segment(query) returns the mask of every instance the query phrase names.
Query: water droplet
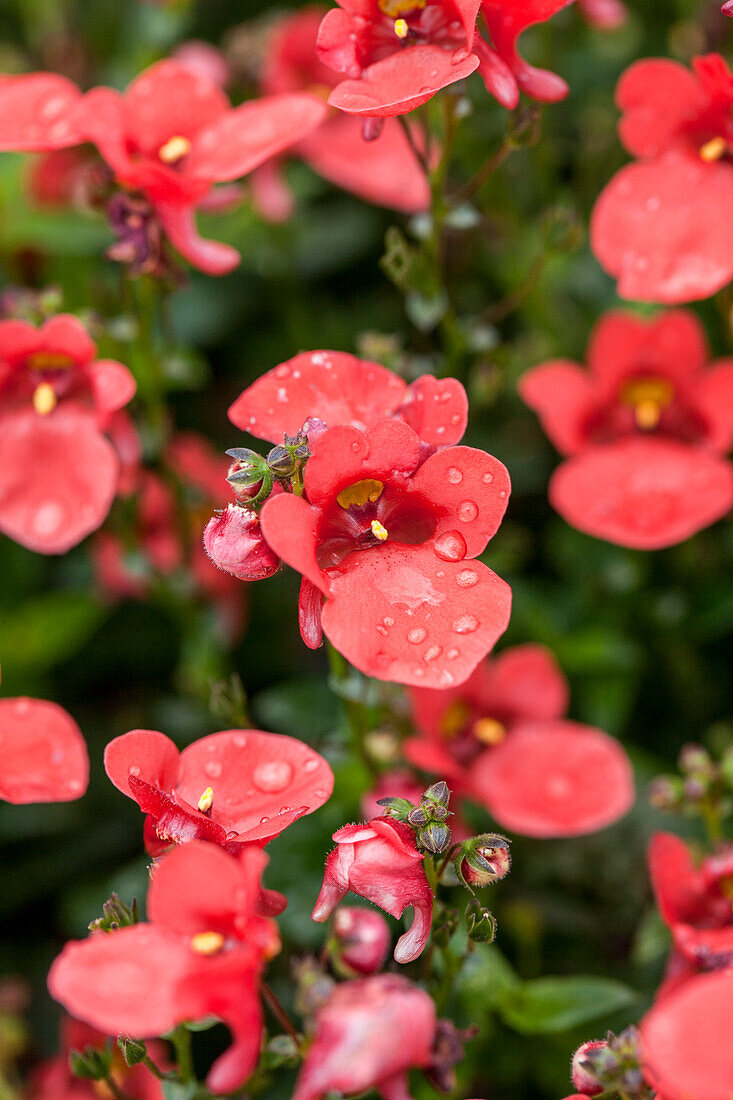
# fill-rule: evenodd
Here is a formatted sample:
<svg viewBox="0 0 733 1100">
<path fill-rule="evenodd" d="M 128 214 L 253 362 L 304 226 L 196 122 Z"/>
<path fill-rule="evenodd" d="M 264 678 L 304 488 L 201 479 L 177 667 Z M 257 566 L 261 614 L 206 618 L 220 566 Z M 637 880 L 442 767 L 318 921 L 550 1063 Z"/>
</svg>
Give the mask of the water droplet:
<svg viewBox="0 0 733 1100">
<path fill-rule="evenodd" d="M 135 765 L 131 765 L 128 770 L 129 775 L 136 777 L 140 775 L 141 770 L 139 766 Z"/>
<path fill-rule="evenodd" d="M 482 481 L 486 484 L 490 484 L 494 480 L 494 476 L 491 472 L 487 472 L 482 476 Z"/>
<path fill-rule="evenodd" d="M 417 645 L 424 641 L 427 636 L 427 630 L 423 627 L 416 627 L 407 632 L 407 641 L 411 644 Z"/>
<path fill-rule="evenodd" d="M 457 583 L 460 587 L 467 588 L 472 587 L 478 582 L 478 576 L 474 569 L 466 569 L 459 572 L 456 578 Z"/>
<path fill-rule="evenodd" d="M 425 668 L 419 666 L 413 670 L 413 675 L 417 678 L 424 678 L 426 672 Z"/>
<path fill-rule="evenodd" d="M 451 418 L 451 424 L 455 426 L 459 424 L 461 420 L 461 416 L 458 414 L 454 414 Z"/>
<path fill-rule="evenodd" d="M 14 708 L 17 715 L 22 715 L 28 712 L 30 705 L 28 698 L 19 698 L 16 702 Z"/>
<path fill-rule="evenodd" d="M 383 623 L 385 627 L 390 628 L 394 625 L 394 619 L 388 616 L 383 619 Z"/>
<path fill-rule="evenodd" d="M 246 736 L 242 734 L 238 734 L 233 737 L 233 743 L 235 747 L 240 748 L 246 747 L 247 740 Z"/>
<path fill-rule="evenodd" d="M 325 798 L 326 794 L 325 790 L 321 788 L 314 790 L 314 796 L 317 798 Z"/>
<path fill-rule="evenodd" d="M 449 660 L 453 660 L 457 659 L 460 655 L 460 651 L 456 648 L 450 648 L 446 653 L 446 658 Z"/>
<path fill-rule="evenodd" d="M 499 493 L 500 498 L 504 499 L 507 495 L 507 491 L 503 490 L 502 489 Z"/>
<path fill-rule="evenodd" d="M 387 636 L 388 631 L 386 630 L 388 629 L 381 624 L 378 624 L 376 628 L 377 632 L 384 636 Z"/>
<path fill-rule="evenodd" d="M 453 629 L 456 633 L 463 634 L 467 634 L 475 632 L 479 626 L 479 621 L 474 615 L 466 614 L 458 618 L 453 624 Z"/>
<path fill-rule="evenodd" d="M 431 662 L 437 659 L 441 655 L 442 651 L 442 647 L 438 645 L 434 645 L 429 648 L 424 654 L 424 658 L 426 662 Z"/>
<path fill-rule="evenodd" d="M 461 522 L 467 523 L 475 520 L 478 514 L 478 506 L 473 500 L 466 500 L 461 503 L 457 510 L 458 517 Z"/>
<path fill-rule="evenodd" d="M 266 815 L 260 819 L 260 824 L 265 824 L 271 819 Z"/>
<path fill-rule="evenodd" d="M 319 767 L 319 762 L 317 758 L 311 757 L 304 763 L 303 768 L 305 772 L 310 773 L 314 772 Z"/>
<path fill-rule="evenodd" d="M 275 368 L 274 372 L 275 378 L 285 378 L 289 376 L 290 370 L 289 366 L 286 364 L 282 364 Z"/>
<path fill-rule="evenodd" d="M 216 761 L 209 761 L 204 767 L 204 772 L 207 777 L 214 779 L 219 778 L 222 773 L 222 764 Z"/>
<path fill-rule="evenodd" d="M 279 808 L 279 814 L 284 814 L 290 812 L 292 808 L 289 805 L 285 805 Z"/>
<path fill-rule="evenodd" d="M 261 791 L 266 793 L 277 792 L 285 789 L 292 780 L 294 768 L 287 760 L 273 760 L 261 763 L 255 768 L 252 778 L 254 785 Z"/>
<path fill-rule="evenodd" d="M 450 531 L 442 534 L 435 539 L 434 548 L 437 556 L 443 560 L 455 562 L 460 561 L 466 556 L 467 548 L 465 540 L 461 534 L 457 531 Z"/>
<path fill-rule="evenodd" d="M 358 441 L 354 441 L 351 445 L 352 449 L 356 452 L 358 452 L 360 448 L 360 445 Z"/>
<path fill-rule="evenodd" d="M 469 55 L 469 49 L 465 46 L 456 49 L 452 52 L 451 57 L 452 62 L 457 64 L 467 59 Z"/>
<path fill-rule="evenodd" d="M 456 485 L 461 483 L 463 479 L 463 474 L 461 470 L 456 467 L 450 467 L 447 472 L 448 481 L 452 484 Z"/>
</svg>

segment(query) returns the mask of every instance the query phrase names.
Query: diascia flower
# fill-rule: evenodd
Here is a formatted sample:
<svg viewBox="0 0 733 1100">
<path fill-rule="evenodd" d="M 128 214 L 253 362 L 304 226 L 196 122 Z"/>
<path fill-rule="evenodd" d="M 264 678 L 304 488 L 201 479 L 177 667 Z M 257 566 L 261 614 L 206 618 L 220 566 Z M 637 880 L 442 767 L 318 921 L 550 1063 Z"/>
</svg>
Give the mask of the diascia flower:
<svg viewBox="0 0 733 1100">
<path fill-rule="evenodd" d="M 53 702 L 22 697 L 0 699 L 0 745 L 3 763 L 0 772 L 0 799 L 15 804 L 58 802 L 75 800 L 84 794 L 88 786 L 89 766 L 86 744 L 76 723 L 65 710 Z"/>
<path fill-rule="evenodd" d="M 647 321 L 622 311 L 607 313 L 596 326 L 588 350 L 589 372 L 566 360 L 550 361 L 529 371 L 520 382 L 521 397 L 537 411 L 547 434 L 560 452 L 570 457 L 555 471 L 549 486 L 550 501 L 567 522 L 592 535 L 628 547 L 651 550 L 679 543 L 726 514 L 733 503 L 733 466 L 723 457 L 733 438 L 733 359 L 707 364 L 709 354 L 702 326 L 691 312 L 674 309 Z"/>
<path fill-rule="evenodd" d="M 659 1000 L 641 1022 L 641 1061 L 646 1079 L 664 1100 L 729 1100 L 733 1087 L 733 969 L 694 978 L 670 995 Z"/>
<path fill-rule="evenodd" d="M 232 108 L 225 94 L 215 83 L 176 60 L 163 60 L 150 67 L 132 82 L 124 94 L 102 86 L 84 94 L 63 77 L 41 73 L 0 79 L 0 150 L 45 151 L 93 142 L 123 188 L 143 193 L 153 206 L 169 240 L 187 260 L 209 274 L 224 274 L 239 263 L 239 253 L 229 245 L 200 238 L 193 213 L 211 191 L 214 184 L 237 180 L 299 139 L 323 120 L 327 108 L 317 96 L 302 94 L 269 97 Z"/>
<path fill-rule="evenodd" d="M 0 321 L 0 530 L 24 546 L 39 553 L 60 554 L 70 549 L 104 522 L 118 485 L 119 459 L 104 433 L 114 413 L 132 400 L 136 385 L 128 369 L 116 361 L 96 359 L 96 346 L 81 323 L 71 315 L 58 315 L 47 320 L 40 329 L 20 320 Z"/>
<path fill-rule="evenodd" d="M 408 113 L 428 101 L 437 91 L 465 78 L 478 69 L 488 89 L 502 105 L 512 110 L 517 105 L 520 89 L 541 100 L 560 100 L 567 92 L 567 84 L 554 74 L 533 68 L 518 55 L 515 43 L 526 26 L 546 20 L 570 1 L 566 0 L 459 0 L 344 0 L 341 6 L 328 12 L 321 25 L 316 46 L 321 61 L 346 77 L 332 91 L 327 102 L 343 111 L 364 117 L 387 117 Z M 476 30 L 477 15 L 482 14 L 491 37 L 491 46 Z"/>
<path fill-rule="evenodd" d="M 468 681 L 461 686 L 440 691 L 417 688 L 410 689 L 413 720 L 419 734 L 402 745 L 406 756 L 417 767 L 445 778 L 456 796 L 481 803 L 502 827 L 528 836 L 557 837 L 583 834 L 605 827 L 623 815 L 633 803 L 633 775 L 623 748 L 603 731 L 564 719 L 568 698 L 567 682 L 550 652 L 538 645 L 515 646 L 480 664 Z"/>
<path fill-rule="evenodd" d="M 161 1084 L 145 1065 L 127 1066 L 121 1052 L 112 1038 L 74 1019 L 66 1018 L 62 1023 L 61 1033 L 62 1049 L 59 1055 L 42 1064 L 31 1076 L 29 1096 L 34 1100 L 98 1100 L 103 1094 L 99 1082 L 87 1081 L 74 1076 L 70 1068 L 69 1057 L 71 1051 L 83 1051 L 89 1047 L 103 1051 L 108 1044 L 113 1044 L 111 1072 L 115 1084 L 132 1100 L 164 1100 Z M 164 1045 L 153 1042 L 148 1045 L 148 1053 L 159 1068 L 167 1069 Z"/>
<path fill-rule="evenodd" d="M 183 843 L 196 839 L 206 840 L 237 853 L 245 845 L 264 845 L 300 817 L 322 806 L 333 790 L 333 774 L 327 762 L 304 743 L 290 737 L 253 730 L 228 730 L 204 737 L 180 751 L 172 741 L 159 731 L 135 730 L 114 739 L 106 746 L 104 762 L 107 774 L 117 788 L 136 802 L 149 817 L 145 838 L 153 855 L 172 843 Z"/>
<path fill-rule="evenodd" d="M 292 1100 L 317 1100 L 332 1092 L 348 1095 L 359 1094 L 374 1088 L 387 1100 L 410 1100 L 407 1073 L 412 1068 L 426 1068 L 431 1062 L 431 1050 L 436 1030 L 435 1004 L 427 993 L 400 975 L 387 974 L 344 983 L 335 988 L 329 999 L 316 1015 L 316 1035 L 307 1054 L 296 1085 Z"/>
<path fill-rule="evenodd" d="M 733 879 L 733 845 L 725 846 L 696 866 L 687 844 L 675 835 L 661 832 L 654 835 L 649 846 L 648 858 L 651 881 L 660 915 L 672 931 L 674 947 L 669 961 L 665 981 L 658 995 L 663 996 L 701 971 L 730 967 L 733 963 L 733 908 L 731 904 L 731 883 Z"/>
<path fill-rule="evenodd" d="M 301 634 L 312 648 L 320 643 L 320 626 L 334 646 L 360 671 L 381 679 L 445 687 L 464 680 L 507 627 L 512 593 L 506 583 L 475 558 L 497 530 L 506 508 L 510 485 L 506 467 L 485 452 L 470 447 L 449 447 L 420 462 L 420 439 L 410 426 L 393 418 L 364 432 L 346 425 L 330 428 L 315 441 L 304 471 L 305 497 L 284 493 L 266 500 L 261 512 L 262 533 L 270 547 L 309 582 L 300 589 Z"/>
<path fill-rule="evenodd" d="M 617 104 L 624 113 L 620 123 L 620 138 L 636 161 L 616 174 L 597 200 L 591 223 L 591 246 L 601 264 L 618 280 L 618 293 L 625 298 L 674 303 L 706 298 L 732 281 L 733 271 L 733 166 L 730 162 L 733 137 L 733 77 L 724 59 L 716 53 L 693 59 L 691 71 L 671 59 L 646 59 L 636 62 L 622 76 L 617 89 Z"/>
<path fill-rule="evenodd" d="M 400 917 L 407 907 L 413 906 L 414 916 L 411 928 L 400 937 L 394 951 L 395 961 L 402 963 L 411 962 L 420 955 L 429 938 L 433 909 L 433 894 L 428 883 L 423 866 L 424 856 L 417 848 L 414 831 L 407 825 L 387 817 L 377 817 L 364 824 L 345 826 L 332 835 L 338 846 L 327 856 L 323 883 L 312 916 L 316 922 L 326 921 L 340 901 L 351 891 L 373 902 L 394 917 Z"/>
<path fill-rule="evenodd" d="M 365 142 L 359 121 L 332 109 L 321 125 L 290 150 L 290 155 L 299 155 L 318 173 L 335 184 L 370 202 L 411 213 L 426 209 L 430 201 L 428 182 L 397 121 L 386 121 L 378 140 Z M 326 9 L 315 5 L 275 21 L 266 50 L 261 78 L 261 90 L 265 95 L 315 91 L 325 99 L 338 81 L 336 74 L 319 60 L 315 50 L 318 28 Z M 290 216 L 294 207 L 294 199 L 283 177 L 277 160 L 272 160 L 256 170 L 252 177 L 253 196 L 260 211 L 272 220 L 280 221 Z"/>
<path fill-rule="evenodd" d="M 254 1070 L 259 1058 L 263 1023 L 257 985 L 266 960 L 280 949 L 275 923 L 260 914 L 260 877 L 267 859 L 262 852 L 249 847 L 236 858 L 211 845 L 195 842 L 170 852 L 156 865 L 147 900 L 148 922 L 90 935 L 86 940 L 69 942 L 51 967 L 48 981 L 50 992 L 72 1015 L 110 1035 L 124 1034 L 142 1039 L 162 1035 L 180 1023 L 215 1016 L 223 1020 L 232 1032 L 233 1044 L 212 1066 L 206 1082 L 213 1093 L 227 1093 L 240 1087 Z"/>
</svg>

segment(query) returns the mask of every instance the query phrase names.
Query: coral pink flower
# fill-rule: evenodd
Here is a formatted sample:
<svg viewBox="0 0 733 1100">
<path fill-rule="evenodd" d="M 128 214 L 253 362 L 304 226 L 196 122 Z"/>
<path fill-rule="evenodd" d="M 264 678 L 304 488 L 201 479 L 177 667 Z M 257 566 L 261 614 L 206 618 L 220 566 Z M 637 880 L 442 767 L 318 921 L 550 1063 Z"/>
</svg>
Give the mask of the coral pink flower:
<svg viewBox="0 0 733 1100">
<path fill-rule="evenodd" d="M 624 24 L 628 18 L 628 12 L 622 0 L 578 0 L 578 6 L 583 17 L 590 25 L 599 30 L 606 31 L 615 30 Z"/>
<path fill-rule="evenodd" d="M 96 346 L 80 322 L 71 315 L 59 315 L 47 320 L 40 329 L 20 320 L 0 321 L 0 530 L 24 546 L 39 553 L 56 554 L 65 552 L 102 524 L 110 508 L 117 486 L 119 463 L 115 450 L 103 434 L 113 413 L 127 404 L 135 393 L 135 381 L 125 366 L 111 360 L 96 360 Z"/>
<path fill-rule="evenodd" d="M 431 1049 L 436 1029 L 435 1005 L 427 993 L 400 975 L 388 974 L 347 982 L 336 987 L 327 1002 L 316 1015 L 316 1036 L 307 1054 L 296 1085 L 292 1100 L 319 1100 L 332 1091 L 349 1096 L 375 1088 L 386 1100 L 410 1100 L 407 1075 L 410 1068 L 427 1068 L 431 1059 Z"/>
<path fill-rule="evenodd" d="M 506 467 L 486 453 L 469 447 L 449 447 L 420 463 L 420 440 L 410 426 L 393 418 L 365 432 L 344 425 L 329 429 L 316 440 L 305 468 L 305 498 L 285 493 L 267 500 L 260 515 L 265 540 L 284 561 L 301 572 L 314 599 L 301 598 L 302 630 L 311 647 L 320 641 L 319 606 L 323 598 L 322 627 L 329 640 L 358 670 L 381 679 L 443 687 L 464 680 L 507 627 L 511 589 L 489 569 L 475 559 L 499 526 L 506 507 L 510 485 Z"/>
<path fill-rule="evenodd" d="M 209 274 L 224 274 L 239 264 L 239 252 L 224 243 L 202 240 L 197 231 L 193 212 L 210 193 L 213 185 L 239 179 L 320 124 L 326 113 L 326 106 L 316 96 L 300 94 L 270 97 L 232 108 L 218 85 L 179 61 L 164 60 L 148 68 L 121 94 L 109 88 L 97 87 L 84 95 L 69 82 L 50 74 L 0 78 L 0 150 L 45 151 L 92 141 L 124 189 L 142 192 L 150 200 L 171 243 L 186 259 Z"/>
<path fill-rule="evenodd" d="M 3 765 L 0 774 L 0 799 L 15 804 L 71 801 L 81 797 L 88 787 L 89 765 L 86 745 L 78 726 L 67 712 L 53 702 L 23 697 L 0 699 L 0 744 L 3 756 Z"/>
<path fill-rule="evenodd" d="M 108 1043 L 112 1043 L 112 1076 L 117 1086 L 132 1100 L 164 1100 L 161 1084 L 144 1065 L 127 1067 L 114 1039 L 76 1020 L 66 1017 L 61 1028 L 62 1049 L 59 1055 L 42 1064 L 31 1076 L 29 1096 L 33 1100 L 99 1100 L 101 1093 L 99 1082 L 83 1080 L 72 1075 L 69 1063 L 70 1051 L 84 1051 L 88 1046 L 103 1051 Z M 148 1053 L 159 1068 L 164 1069 L 168 1068 L 163 1044 L 153 1042 L 148 1045 Z"/>
<path fill-rule="evenodd" d="M 378 140 L 368 142 L 363 139 L 361 122 L 333 109 L 322 124 L 289 151 L 293 155 L 299 155 L 318 173 L 335 184 L 370 202 L 410 213 L 426 209 L 430 201 L 429 187 L 425 175 L 396 120 L 385 122 Z M 318 29 L 326 9 L 316 5 L 283 17 L 275 22 L 266 53 L 260 88 L 266 95 L 318 90 L 326 98 L 338 81 L 336 74 L 319 60 L 315 50 Z M 291 215 L 295 201 L 274 161 L 255 171 L 252 179 L 255 201 L 264 215 L 278 222 Z"/>
<path fill-rule="evenodd" d="M 378 363 L 359 359 L 347 353 L 323 350 L 302 353 L 266 373 L 240 394 L 228 411 L 229 418 L 236 426 L 259 438 L 282 444 L 284 434 L 292 436 L 303 430 L 308 418 L 318 419 L 330 428 L 345 424 L 365 432 L 390 416 L 401 419 L 416 431 L 423 446 L 421 457 L 433 450 L 460 442 L 466 429 L 468 414 L 468 399 L 461 383 L 451 378 L 440 380 L 425 374 L 409 385 L 393 372 Z"/>
<path fill-rule="evenodd" d="M 520 87 L 535 98 L 553 100 L 564 97 L 568 86 L 557 76 L 529 66 L 516 52 L 516 40 L 526 26 L 547 19 L 570 0 L 482 0 L 433 0 L 427 3 L 414 3 L 410 0 L 343 0 L 342 6 L 327 13 L 318 32 L 317 55 L 328 66 L 347 77 L 332 90 L 328 102 L 346 112 L 364 117 L 386 117 L 408 113 L 426 102 L 441 89 L 467 77 L 478 68 L 488 89 L 503 106 L 512 109 L 517 105 Z M 475 31 L 478 12 L 483 14 L 493 45 Z"/>
<path fill-rule="evenodd" d="M 337 909 L 332 922 L 333 935 L 337 942 L 339 960 L 355 975 L 367 976 L 375 973 L 383 968 L 390 946 L 391 938 L 389 928 L 384 918 L 372 910 L 345 906 Z"/>
<path fill-rule="evenodd" d="M 259 978 L 265 961 L 279 949 L 276 925 L 260 914 L 260 877 L 267 858 L 259 850 L 247 849 L 237 858 L 208 844 L 192 843 L 165 855 L 155 868 L 147 900 L 149 921 L 109 932 L 96 932 L 85 940 L 69 942 L 51 967 L 48 982 L 51 993 L 73 1015 L 108 1034 L 126 1034 L 142 1039 L 162 1035 L 180 1023 L 215 1016 L 225 1021 L 233 1036 L 232 1046 L 212 1065 L 206 1084 L 215 1094 L 237 1090 L 253 1072 L 259 1057 L 263 1023 L 258 994 Z"/>
<path fill-rule="evenodd" d="M 708 351 L 702 326 L 692 313 L 674 309 L 647 321 L 621 311 L 608 312 L 595 328 L 588 350 L 589 372 L 566 360 L 550 361 L 529 371 L 520 382 L 520 395 L 539 414 L 544 428 L 558 450 L 569 457 L 554 474 L 549 487 L 550 502 L 568 522 L 593 536 L 636 549 L 655 549 L 679 543 L 726 514 L 733 502 L 733 468 L 723 457 L 733 438 L 733 360 L 720 360 L 708 366 Z"/>
<path fill-rule="evenodd" d="M 445 778 L 455 795 L 483 804 L 502 827 L 528 836 L 555 837 L 578 835 L 603 828 L 622 816 L 633 803 L 633 774 L 623 748 L 603 731 L 563 719 L 568 699 L 567 684 L 551 653 L 539 645 L 514 646 L 479 666 L 465 685 L 440 691 L 412 687 L 410 692 L 414 722 L 420 735 L 404 743 L 405 754 L 414 765 Z"/>
<path fill-rule="evenodd" d="M 400 937 L 394 951 L 394 959 L 402 964 L 412 961 L 420 955 L 428 940 L 432 921 L 433 897 L 423 866 L 424 855 L 417 850 L 414 832 L 409 826 L 388 817 L 376 817 L 365 824 L 345 826 L 332 835 L 338 846 L 327 856 L 323 883 L 312 916 L 315 921 L 324 922 L 348 892 L 352 891 L 379 906 L 394 917 L 400 917 L 407 907 L 413 906 L 414 917 L 411 929 Z"/>
<path fill-rule="evenodd" d="M 160 843 L 181 843 L 196 839 L 208 840 L 236 853 L 244 845 L 264 845 L 300 817 L 317 809 L 328 799 L 333 788 L 333 774 L 327 762 L 304 743 L 293 738 L 254 730 L 229 730 L 203 737 L 180 752 L 174 743 L 159 731 L 135 730 L 114 739 L 106 746 L 104 762 L 108 776 L 118 789 L 137 802 L 149 818 Z"/>
<path fill-rule="evenodd" d="M 633 64 L 622 76 L 617 89 L 617 104 L 624 114 L 620 124 L 620 136 L 627 149 L 637 160 L 617 173 L 598 198 L 591 222 L 591 245 L 600 263 L 618 280 L 618 293 L 625 298 L 674 303 L 707 298 L 733 279 L 733 221 L 727 214 L 733 210 L 733 167 L 730 155 L 733 144 L 733 78 L 721 55 L 711 54 L 693 59 L 692 72 L 671 59 L 644 59 Z"/>
<path fill-rule="evenodd" d="M 664 1096 L 665 1100 L 729 1100 L 733 1089 L 733 970 L 696 977 L 668 996 L 658 1001 L 641 1022 L 641 1061 L 645 1077 L 656 1091 L 659 1100 Z"/>
<path fill-rule="evenodd" d="M 671 833 L 656 833 L 650 842 L 648 856 L 650 876 L 660 914 L 672 931 L 674 946 L 660 995 L 665 995 L 700 971 L 726 967 L 733 964 L 733 913 L 730 896 L 730 883 L 733 878 L 733 846 L 729 845 L 703 860 L 699 867 L 695 867 L 691 853 L 685 842 Z"/>
</svg>

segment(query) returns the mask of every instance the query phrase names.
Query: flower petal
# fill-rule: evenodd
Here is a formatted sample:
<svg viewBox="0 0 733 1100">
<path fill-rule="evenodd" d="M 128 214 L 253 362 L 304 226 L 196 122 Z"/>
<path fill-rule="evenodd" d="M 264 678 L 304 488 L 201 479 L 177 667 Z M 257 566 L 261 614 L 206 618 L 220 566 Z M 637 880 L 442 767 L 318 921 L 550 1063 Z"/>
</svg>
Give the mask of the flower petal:
<svg viewBox="0 0 733 1100">
<path fill-rule="evenodd" d="M 438 447 L 444 447 L 458 443 L 465 432 L 468 419 L 468 399 L 463 385 L 454 378 L 438 379 L 430 375 L 423 375 L 410 384 L 408 397 L 398 410 L 399 416 L 415 430 L 421 442 Z"/>
<path fill-rule="evenodd" d="M 712 447 L 726 453 L 733 442 L 733 359 L 717 360 L 696 381 L 694 396 L 695 402 L 708 423 L 707 437 Z"/>
<path fill-rule="evenodd" d="M 595 374 L 615 396 L 619 382 L 632 373 L 658 374 L 681 383 L 690 382 L 709 360 L 709 351 L 704 328 L 696 316 L 691 311 L 683 309 L 670 309 L 654 317 L 645 319 L 623 310 L 613 310 L 605 313 L 593 330 L 588 349 L 588 362 Z"/>
<path fill-rule="evenodd" d="M 90 379 L 96 408 L 103 418 L 127 405 L 136 393 L 136 381 L 126 366 L 114 360 L 98 360 L 87 366 L 87 373 Z"/>
<path fill-rule="evenodd" d="M 48 319 L 41 328 L 39 334 L 41 348 L 68 356 L 78 367 L 91 362 L 96 354 L 96 345 L 90 336 L 87 330 L 75 316 L 68 314 L 58 314 Z"/>
<path fill-rule="evenodd" d="M 520 397 L 539 415 L 544 430 L 557 449 L 564 454 L 572 454 L 582 449 L 586 442 L 585 428 L 588 416 L 595 404 L 594 384 L 588 373 L 575 363 L 563 360 L 552 360 L 533 368 L 523 375 L 519 384 Z"/>
<path fill-rule="evenodd" d="M 512 592 L 507 584 L 480 562 L 451 562 L 441 560 L 429 545 L 405 547 L 387 545 L 349 556 L 346 569 L 333 577 L 322 617 L 324 631 L 334 646 L 360 671 L 380 679 L 421 686 L 446 687 L 464 681 L 508 626 Z"/>
<path fill-rule="evenodd" d="M 108 777 L 117 789 L 130 798 L 134 798 L 129 786 L 129 777 L 133 776 L 170 793 L 176 786 L 179 770 L 179 750 L 172 740 L 160 731 L 137 729 L 115 738 L 106 745 L 104 756 L 104 766 Z"/>
<path fill-rule="evenodd" d="M 458 533 L 459 538 L 465 542 L 467 557 L 471 558 L 481 553 L 498 529 L 507 507 L 511 485 L 508 471 L 502 463 L 492 456 L 478 449 L 460 445 L 452 447 L 430 456 L 423 464 L 412 479 L 410 487 L 428 500 L 438 517 L 433 542 L 438 552 L 442 536 Z"/>
<path fill-rule="evenodd" d="M 482 10 L 497 52 L 511 70 L 520 86 L 527 94 L 542 101 L 554 102 L 567 96 L 568 87 L 565 81 L 556 74 L 531 66 L 518 54 L 516 45 L 518 37 L 528 26 L 547 20 L 572 0 L 483 0 Z"/>
<path fill-rule="evenodd" d="M 315 506 L 330 502 L 344 488 L 363 479 L 373 478 L 384 482 L 402 474 L 411 473 L 418 464 L 420 450 L 418 437 L 408 425 L 395 419 L 383 421 L 365 432 L 344 425 L 331 428 L 317 439 L 305 469 L 304 482 L 309 501 Z"/>
<path fill-rule="evenodd" d="M 667 149 L 678 137 L 687 124 L 699 117 L 709 104 L 700 82 L 690 70 L 678 62 L 664 58 L 644 58 L 629 66 L 619 80 L 616 91 L 616 104 L 625 115 L 619 122 L 619 136 L 631 155 L 642 157 L 653 157 Z"/>
<path fill-rule="evenodd" d="M 290 494 L 282 493 L 267 500 L 260 514 L 261 526 L 266 542 L 284 562 L 298 571 L 323 593 L 328 593 L 328 579 L 316 561 L 316 550 L 318 530 L 318 513 L 302 498 Z"/>
<path fill-rule="evenodd" d="M 189 205 L 177 203 L 168 203 L 157 201 L 156 208 L 166 234 L 171 243 L 193 266 L 210 275 L 223 275 L 229 273 L 239 264 L 241 257 L 238 251 L 225 243 L 202 238 L 197 229 L 193 208 Z"/>
<path fill-rule="evenodd" d="M 489 716 L 495 711 L 502 715 L 520 719 L 551 720 L 560 718 L 567 709 L 569 697 L 568 683 L 553 654 L 545 646 L 529 643 L 508 648 L 482 666 L 488 674 L 478 688 L 474 698 Z"/>
<path fill-rule="evenodd" d="M 400 377 L 379 364 L 357 358 L 347 353 L 322 350 L 302 353 L 266 373 L 245 390 L 231 406 L 228 412 L 229 418 L 238 428 L 275 443 L 282 443 L 284 434 L 295 435 L 310 416 L 321 419 L 331 428 L 340 425 L 347 425 L 363 430 L 389 417 L 406 398 L 409 389 Z"/>
<path fill-rule="evenodd" d="M 647 858 L 649 873 L 656 903 L 663 920 L 671 926 L 679 922 L 691 922 L 702 917 L 705 911 L 705 886 L 702 877 L 695 868 L 690 849 L 681 838 L 667 832 L 656 832 L 649 843 Z"/>
<path fill-rule="evenodd" d="M 565 837 L 594 832 L 611 824 L 628 811 L 634 800 L 633 772 L 627 756 L 620 744 L 600 730 L 567 721 L 528 722 L 514 728 L 502 743 L 482 754 L 474 766 L 472 779 L 473 797 L 486 806 L 500 826 L 523 835 L 537 837 Z"/>
<path fill-rule="evenodd" d="M 479 59 L 465 49 L 452 51 L 433 45 L 421 44 L 397 51 L 364 69 L 358 79 L 347 79 L 338 84 L 329 97 L 328 104 L 351 114 L 366 116 L 387 117 L 407 113 L 425 103 L 441 89 L 467 77 L 478 67 Z"/>
<path fill-rule="evenodd" d="M 590 535 L 627 547 L 650 550 L 678 544 L 727 514 L 733 503 L 733 465 L 724 459 L 700 449 L 664 439 L 629 438 L 604 446 L 594 447 L 566 461 L 555 471 L 549 486 L 550 501 L 567 522 Z"/>
<path fill-rule="evenodd" d="M 111 445 L 99 432 L 91 414 L 69 401 L 63 401 L 48 416 L 39 416 L 32 407 L 9 410 L 0 415 L 0 531 L 37 553 L 54 554 L 64 553 L 101 525 L 107 515 L 116 491 L 119 461 Z"/>
<path fill-rule="evenodd" d="M 194 841 L 171 851 L 155 867 L 147 899 L 147 912 L 151 922 L 183 937 L 190 937 L 200 932 L 213 931 L 228 936 L 235 934 L 235 918 L 242 908 L 243 877 L 237 860 L 217 846 L 200 841 Z M 264 854 L 255 853 L 263 868 L 266 861 Z M 257 898 L 252 897 L 251 908 L 254 914 Z"/>
<path fill-rule="evenodd" d="M 39 72 L 25 75 L 0 77 L 0 149 L 10 151 L 46 151 L 63 148 L 81 143 L 86 139 L 74 118 L 75 110 L 82 97 L 78 87 L 60 75 Z"/>
<path fill-rule="evenodd" d="M 0 700 L 0 746 L 2 750 L 2 768 L 0 772 L 0 799 L 16 804 L 68 801 L 81 797 L 88 787 L 89 765 L 86 745 L 77 725 L 67 712 L 52 702 L 21 697 Z"/>
<path fill-rule="evenodd" d="M 228 115 L 230 102 L 218 86 L 180 62 L 172 59 L 165 59 L 150 66 L 129 85 L 124 95 L 124 113 L 126 134 L 138 149 L 148 156 L 157 156 L 159 149 L 174 136 L 181 136 L 195 143 L 200 132 Z M 186 172 L 194 156 L 193 149 L 186 164 Z"/>
</svg>

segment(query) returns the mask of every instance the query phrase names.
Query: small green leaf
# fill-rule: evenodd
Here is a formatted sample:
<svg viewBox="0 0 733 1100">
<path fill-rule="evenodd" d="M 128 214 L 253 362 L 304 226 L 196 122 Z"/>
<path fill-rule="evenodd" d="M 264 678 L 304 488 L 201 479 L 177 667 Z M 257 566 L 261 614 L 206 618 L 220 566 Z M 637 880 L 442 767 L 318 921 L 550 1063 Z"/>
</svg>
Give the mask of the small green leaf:
<svg viewBox="0 0 733 1100">
<path fill-rule="evenodd" d="M 64 591 L 37 596 L 9 612 L 0 612 L 0 630 L 3 642 L 3 671 L 31 669 L 35 671 L 46 669 L 76 652 L 89 638 L 105 614 L 105 610 L 95 598 L 87 593 Z"/>
<path fill-rule="evenodd" d="M 511 965 L 496 945 L 481 944 L 476 946 L 473 952 L 469 955 L 458 979 L 458 988 L 460 997 L 472 1018 L 484 1016 L 499 1002 L 520 985 L 519 979 Z"/>
<path fill-rule="evenodd" d="M 622 984 L 613 980 L 593 977 L 574 976 L 570 977 L 549 977 L 523 983 L 517 987 L 506 990 L 498 1002 L 498 1009 L 505 1022 L 515 1030 L 525 1034 L 543 1034 L 563 1031 L 585 1022 L 629 1006 L 636 998 L 634 991 Z"/>
</svg>

